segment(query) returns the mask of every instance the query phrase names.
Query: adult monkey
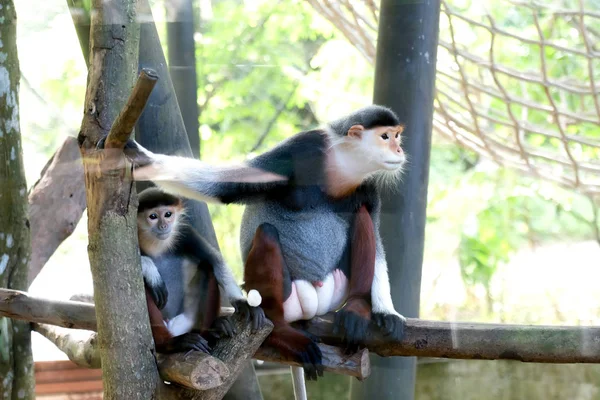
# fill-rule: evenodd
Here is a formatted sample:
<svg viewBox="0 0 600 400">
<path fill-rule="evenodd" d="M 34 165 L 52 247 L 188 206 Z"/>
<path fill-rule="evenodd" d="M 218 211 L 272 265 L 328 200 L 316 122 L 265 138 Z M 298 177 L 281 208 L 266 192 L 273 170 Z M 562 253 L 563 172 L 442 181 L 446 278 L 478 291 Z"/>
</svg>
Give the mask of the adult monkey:
<svg viewBox="0 0 600 400">
<path fill-rule="evenodd" d="M 209 165 L 198 160 L 152 153 L 131 140 L 124 150 L 137 166 L 133 174 L 134 180 L 150 180 L 166 192 L 200 200 L 246 204 L 241 230 L 241 248 L 245 263 L 245 289 L 256 289 L 262 297 L 262 307 L 275 326 L 266 342 L 278 348 L 282 355 L 302 363 L 309 379 L 322 374 L 321 353 L 313 337 L 288 325 L 294 320 L 307 319 L 341 308 L 336 313 L 336 328 L 351 349 L 366 339 L 370 319 L 387 335 L 397 339 L 402 337 L 405 319 L 394 308 L 391 296 L 385 255 L 379 232 L 380 199 L 378 188 L 399 178 L 406 160 L 400 144 L 403 127 L 395 114 L 386 107 L 374 105 L 362 108 L 319 129 L 299 133 L 243 165 L 224 167 Z"/>
</svg>

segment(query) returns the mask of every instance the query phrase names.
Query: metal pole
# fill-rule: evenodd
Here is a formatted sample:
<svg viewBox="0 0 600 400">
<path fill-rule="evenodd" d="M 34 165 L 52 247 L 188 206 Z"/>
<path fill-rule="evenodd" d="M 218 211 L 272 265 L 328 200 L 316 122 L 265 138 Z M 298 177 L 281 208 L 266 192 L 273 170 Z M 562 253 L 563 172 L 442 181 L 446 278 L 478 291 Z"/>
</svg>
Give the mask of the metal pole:
<svg viewBox="0 0 600 400">
<path fill-rule="evenodd" d="M 398 312 L 407 317 L 419 317 L 421 274 L 423 256 L 430 152 L 439 22 L 440 0 L 381 0 L 375 75 L 374 103 L 390 107 L 395 111 L 406 126 L 402 147 L 408 155 L 410 161 L 401 183 L 395 193 L 390 192 L 382 193 L 381 233 L 386 252 L 394 304 Z M 416 357 L 381 358 L 372 355 L 372 375 L 363 383 L 353 381 L 351 399 L 413 400 L 416 374 Z"/>
<path fill-rule="evenodd" d="M 197 95 L 197 83 L 194 32 L 194 0 L 172 0 L 166 3 L 167 19 L 167 40 L 169 71 L 175 91 L 194 158 L 200 158 L 200 146 Z"/>
</svg>

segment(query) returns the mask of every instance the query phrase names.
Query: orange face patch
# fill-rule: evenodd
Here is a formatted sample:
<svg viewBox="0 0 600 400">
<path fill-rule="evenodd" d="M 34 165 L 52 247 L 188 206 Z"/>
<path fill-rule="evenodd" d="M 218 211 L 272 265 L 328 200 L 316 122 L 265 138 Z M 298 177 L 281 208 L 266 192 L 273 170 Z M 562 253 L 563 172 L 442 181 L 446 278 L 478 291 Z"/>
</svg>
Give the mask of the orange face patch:
<svg viewBox="0 0 600 400">
<path fill-rule="evenodd" d="M 378 127 L 371 130 L 372 134 L 376 138 L 375 144 L 380 147 L 384 148 L 393 152 L 402 153 L 401 144 L 401 135 L 404 129 L 402 125 L 396 126 L 390 126 Z"/>
</svg>

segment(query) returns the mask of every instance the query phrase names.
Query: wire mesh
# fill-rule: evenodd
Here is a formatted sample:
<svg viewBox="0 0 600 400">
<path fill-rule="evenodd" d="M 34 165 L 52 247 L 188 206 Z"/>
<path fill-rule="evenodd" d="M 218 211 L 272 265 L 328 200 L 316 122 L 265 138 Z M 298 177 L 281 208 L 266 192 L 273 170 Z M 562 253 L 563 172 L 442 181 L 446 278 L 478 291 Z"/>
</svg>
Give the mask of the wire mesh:
<svg viewBox="0 0 600 400">
<path fill-rule="evenodd" d="M 600 52 L 600 2 L 592 0 L 556 0 L 543 2 L 506 0 L 473 1 L 463 0 L 441 0 L 440 30 L 437 60 L 437 72 L 434 119 L 434 131 L 498 163 L 542 179 L 549 180 L 591 196 L 600 194 Z M 379 10 L 376 0 L 306 0 L 317 11 L 335 25 L 370 63 L 374 64 Z"/>
</svg>

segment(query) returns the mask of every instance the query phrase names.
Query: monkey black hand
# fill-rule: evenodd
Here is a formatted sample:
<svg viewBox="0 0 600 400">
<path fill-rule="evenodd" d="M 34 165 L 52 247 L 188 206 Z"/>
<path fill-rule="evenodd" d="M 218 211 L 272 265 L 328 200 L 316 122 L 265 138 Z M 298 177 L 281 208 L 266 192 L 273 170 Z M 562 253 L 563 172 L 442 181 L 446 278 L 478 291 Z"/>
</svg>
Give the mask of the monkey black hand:
<svg viewBox="0 0 600 400">
<path fill-rule="evenodd" d="M 224 337 L 232 337 L 237 334 L 237 330 L 231 320 L 229 316 L 220 316 L 214 321 L 212 326 L 209 331 L 209 334 L 216 339 L 220 339 Z"/>
<path fill-rule="evenodd" d="M 200 334 L 193 332 L 189 332 L 182 335 L 176 337 L 172 339 L 172 344 L 169 349 L 171 353 L 185 352 L 189 353 L 192 351 L 198 351 L 209 354 L 211 350 L 206 339 L 203 338 Z"/>
<path fill-rule="evenodd" d="M 385 336 L 389 336 L 393 340 L 398 341 L 402 339 L 404 335 L 404 329 L 406 321 L 404 317 L 398 315 L 392 314 L 375 313 L 372 315 L 372 319 L 382 332 Z"/>
<path fill-rule="evenodd" d="M 257 331 L 264 326 L 266 318 L 263 309 L 260 307 L 253 307 L 248 304 L 246 300 L 236 300 L 231 303 L 236 312 L 243 314 L 245 318 L 247 323 L 252 322 L 252 331 L 253 333 Z"/>
</svg>

